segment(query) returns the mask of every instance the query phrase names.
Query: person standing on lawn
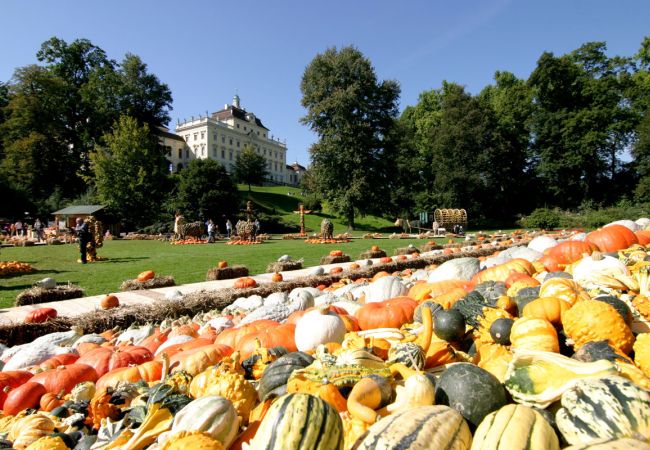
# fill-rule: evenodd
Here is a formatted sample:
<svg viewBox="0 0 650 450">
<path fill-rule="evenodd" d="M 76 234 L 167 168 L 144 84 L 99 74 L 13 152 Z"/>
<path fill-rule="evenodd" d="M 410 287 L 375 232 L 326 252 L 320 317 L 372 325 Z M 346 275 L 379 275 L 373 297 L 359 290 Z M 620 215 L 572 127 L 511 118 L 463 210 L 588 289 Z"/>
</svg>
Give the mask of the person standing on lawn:
<svg viewBox="0 0 650 450">
<path fill-rule="evenodd" d="M 81 258 L 81 263 L 86 265 L 87 261 L 87 245 L 90 239 L 90 235 L 88 227 L 88 224 L 84 222 L 82 218 L 77 218 L 76 221 L 75 233 L 76 233 L 79 243 L 79 247 Z"/>
</svg>

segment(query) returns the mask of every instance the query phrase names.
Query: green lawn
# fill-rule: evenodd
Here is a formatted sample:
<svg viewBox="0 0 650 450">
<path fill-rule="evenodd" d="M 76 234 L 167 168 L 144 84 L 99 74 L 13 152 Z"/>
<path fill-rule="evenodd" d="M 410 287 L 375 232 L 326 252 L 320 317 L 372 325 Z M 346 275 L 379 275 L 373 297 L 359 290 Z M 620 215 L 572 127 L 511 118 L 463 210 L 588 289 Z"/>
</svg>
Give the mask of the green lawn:
<svg viewBox="0 0 650 450">
<path fill-rule="evenodd" d="M 253 186 L 249 194 L 248 186 L 239 184 L 238 188 L 243 199 L 252 199 L 254 203 L 267 211 L 281 216 L 284 222 L 299 225 L 299 215 L 294 213 L 298 208 L 298 204 L 304 200 L 300 195 L 302 189 L 285 186 Z M 355 230 L 366 232 L 389 232 L 398 231 L 393 222 L 374 216 L 367 216 L 355 218 Z M 328 218 L 334 223 L 334 234 L 345 233 L 348 225 L 341 219 L 324 211 L 319 213 L 313 213 L 305 216 L 305 226 L 308 232 L 320 231 L 320 224 L 323 218 Z"/>
<path fill-rule="evenodd" d="M 307 244 L 301 241 L 272 240 L 260 245 L 244 246 L 229 246 L 222 242 L 202 245 L 173 245 L 158 241 L 106 241 L 104 247 L 99 250 L 99 255 L 109 258 L 105 261 L 82 265 L 76 262 L 78 255 L 76 245 L 46 246 L 5 248 L 0 251 L 0 261 L 15 260 L 29 263 L 38 271 L 31 274 L 0 279 L 0 307 L 12 306 L 17 294 L 24 289 L 31 287 L 33 283 L 45 277 L 53 277 L 60 283 L 71 282 L 85 289 L 87 296 L 117 291 L 122 281 L 136 276 L 142 271 L 151 269 L 161 275 L 173 275 L 177 284 L 183 284 L 204 281 L 208 269 L 215 266 L 218 260 L 227 260 L 230 265 L 242 264 L 248 267 L 251 273 L 264 273 L 268 263 L 275 261 L 284 254 L 289 254 L 295 259 L 304 258 L 304 267 L 318 265 L 321 256 L 327 255 L 331 249 L 341 249 L 353 259 L 357 259 L 360 253 L 377 244 L 390 255 L 394 255 L 394 249 L 412 243 L 417 246 L 424 244 L 424 240 L 385 239 L 375 240 L 356 239 L 349 243 L 325 245 Z"/>
</svg>

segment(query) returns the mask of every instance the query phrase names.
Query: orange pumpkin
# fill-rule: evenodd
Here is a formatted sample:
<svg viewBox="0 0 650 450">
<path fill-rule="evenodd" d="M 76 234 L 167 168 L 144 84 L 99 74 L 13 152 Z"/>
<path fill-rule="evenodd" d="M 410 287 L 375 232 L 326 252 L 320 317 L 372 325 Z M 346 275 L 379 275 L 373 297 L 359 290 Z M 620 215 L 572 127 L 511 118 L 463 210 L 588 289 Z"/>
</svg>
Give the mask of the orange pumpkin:
<svg viewBox="0 0 650 450">
<path fill-rule="evenodd" d="M 152 334 L 143 340 L 139 345 L 146 348 L 151 352 L 155 354 L 157 350 L 163 343 L 167 341 L 169 333 L 171 332 L 170 327 L 162 331 L 158 328 Z M 211 340 L 214 341 L 214 339 Z"/>
<path fill-rule="evenodd" d="M 223 357 L 231 355 L 233 351 L 231 347 L 219 344 L 215 344 L 191 349 L 177 353 L 169 358 L 170 366 L 171 370 L 183 370 L 194 376 L 208 368 L 218 363 Z"/>
<path fill-rule="evenodd" d="M 557 332 L 553 326 L 549 321 L 543 319 L 523 317 L 516 320 L 511 328 L 510 341 L 513 349 L 519 348 L 520 349 L 545 351 L 559 353 L 559 342 Z"/>
<path fill-rule="evenodd" d="M 586 241 L 595 245 L 601 252 L 613 252 L 630 247 L 632 245 L 638 243 L 637 236 L 628 228 L 622 225 L 614 224 L 605 227 L 601 229 L 590 232 L 586 237 Z"/>
<path fill-rule="evenodd" d="M 25 323 L 42 323 L 52 319 L 56 318 L 58 314 L 54 308 L 44 307 L 35 309 L 29 312 L 24 319 Z"/>
<path fill-rule="evenodd" d="M 19 386 L 26 382 L 33 377 L 33 373 L 26 371 L 8 371 L 6 372 L 0 372 L 0 409 L 2 409 L 8 393 L 10 390 Z"/>
<path fill-rule="evenodd" d="M 105 310 L 115 308 L 119 306 L 120 304 L 118 297 L 112 294 L 110 294 L 105 296 L 105 297 L 101 299 L 100 304 L 101 308 Z"/>
<path fill-rule="evenodd" d="M 125 367 L 113 370 L 105 374 L 96 381 L 96 390 L 100 391 L 108 386 L 115 387 L 118 383 L 143 381 L 148 382 L 152 382 L 160 380 L 162 373 L 162 361 L 158 360 L 154 360 L 135 366 Z"/>
<path fill-rule="evenodd" d="M 471 283 L 469 281 L 461 280 L 445 280 L 432 283 L 421 282 L 417 283 L 410 288 L 407 295 L 417 301 L 420 302 L 430 298 L 434 298 L 447 293 L 457 288 L 461 288 L 467 292 L 471 291 L 472 287 Z"/>
<path fill-rule="evenodd" d="M 638 241 L 640 245 L 647 246 L 650 242 L 650 230 L 640 230 L 635 233 Z"/>
<path fill-rule="evenodd" d="M 294 335 L 296 325 L 287 323 L 271 328 L 260 329 L 252 332 L 242 337 L 237 344 L 236 350 L 240 352 L 240 358 L 242 361 L 251 356 L 256 348 L 256 340 L 259 340 L 263 348 L 270 348 L 279 346 L 283 346 L 290 352 L 297 351 Z"/>
<path fill-rule="evenodd" d="M 531 262 L 521 258 L 516 258 L 501 264 L 499 264 L 479 272 L 472 278 L 472 282 L 476 285 L 488 281 L 500 281 L 504 282 L 514 272 L 524 273 L 528 275 L 534 274 L 535 270 Z"/>
<path fill-rule="evenodd" d="M 236 288 L 252 288 L 257 286 L 257 284 L 256 280 L 250 277 L 243 277 L 238 279 L 237 279 L 234 284 L 235 289 Z"/>
<path fill-rule="evenodd" d="M 387 264 L 392 262 L 394 260 L 390 257 L 382 257 L 379 259 L 379 263 L 382 264 Z"/>
<path fill-rule="evenodd" d="M 40 399 L 39 404 L 39 408 L 41 411 L 50 412 L 55 408 L 62 405 L 65 401 L 62 395 L 60 394 L 49 393 L 45 393 Z"/>
<path fill-rule="evenodd" d="M 33 376 L 30 380 L 41 384 L 45 387 L 46 391 L 52 393 L 58 393 L 62 392 L 69 393 L 76 384 L 86 381 L 96 382 L 98 378 L 96 370 L 89 365 L 77 363 L 73 363 L 65 366 L 60 366 L 56 368 L 42 372 Z"/>
<path fill-rule="evenodd" d="M 549 255 L 543 255 L 537 262 L 541 264 L 544 270 L 548 272 L 555 272 L 561 270 L 560 263 L 553 256 Z"/>
<path fill-rule="evenodd" d="M 357 263 L 352 263 L 348 266 L 348 270 L 355 270 L 360 268 L 360 265 Z"/>
<path fill-rule="evenodd" d="M 356 311 L 355 316 L 358 320 L 359 326 L 362 330 L 366 330 L 378 328 L 399 328 L 405 323 L 409 323 L 413 321 L 414 311 L 419 303 L 408 297 L 397 297 L 380 302 L 367 303 Z"/>
<path fill-rule="evenodd" d="M 278 282 L 283 281 L 283 277 L 281 273 L 277 272 L 276 272 L 272 275 L 271 280 L 273 282 Z"/>
<path fill-rule="evenodd" d="M 184 325 L 174 326 L 168 336 L 170 338 L 183 335 L 188 336 L 194 337 L 194 338 L 198 337 L 197 331 L 192 325 L 188 324 L 182 324 Z"/>
<path fill-rule="evenodd" d="M 589 295 L 578 283 L 571 279 L 561 278 L 557 277 L 545 281 L 540 288 L 539 297 L 555 297 L 568 302 L 572 306 L 579 301 L 587 300 L 591 299 Z"/>
<path fill-rule="evenodd" d="M 40 371 L 53 369 L 57 367 L 66 365 L 71 364 L 75 362 L 79 359 L 79 355 L 68 353 L 66 354 L 56 355 L 46 360 L 37 366 Z"/>
<path fill-rule="evenodd" d="M 153 359 L 153 354 L 147 348 L 139 346 L 127 346 L 122 348 L 112 347 L 99 347 L 85 354 L 77 360 L 77 364 L 85 364 L 94 368 L 99 377 L 112 370 L 123 367 L 140 364 L 149 361 Z"/>
<path fill-rule="evenodd" d="M 517 272 L 513 272 L 505 281 L 506 287 L 510 288 L 515 282 L 518 283 L 523 287 L 532 287 L 540 285 L 540 282 L 526 273 Z"/>
<path fill-rule="evenodd" d="M 8 394 L 3 406 L 3 412 L 7 415 L 15 415 L 28 408 L 35 408 L 39 406 L 39 402 L 42 396 L 47 393 L 45 388 L 42 384 L 35 382 L 29 381 L 24 384 L 11 390 Z"/>
<path fill-rule="evenodd" d="M 433 297 L 431 300 L 440 305 L 445 309 L 450 309 L 455 303 L 466 295 L 467 295 L 467 291 L 462 288 L 454 288 L 449 291 L 443 294 Z"/>
<path fill-rule="evenodd" d="M 555 246 L 550 248 L 545 252 L 552 260 L 557 265 L 568 265 L 581 259 L 586 254 L 590 255 L 593 251 L 597 249 L 592 243 L 584 241 L 572 240 L 562 242 Z M 545 260 L 542 262 L 546 268 L 547 262 L 552 265 L 552 262 Z"/>
<path fill-rule="evenodd" d="M 155 278 L 155 272 L 151 270 L 147 270 L 140 273 L 137 277 L 137 281 L 144 282 L 145 282 L 154 278 Z"/>
<path fill-rule="evenodd" d="M 329 256 L 334 257 L 344 256 L 343 255 L 343 251 L 341 250 L 332 250 L 331 252 L 330 250 Z"/>
<path fill-rule="evenodd" d="M 375 252 L 380 251 L 380 247 L 378 245 L 374 245 L 371 247 L 371 251 Z"/>
<path fill-rule="evenodd" d="M 228 267 L 228 265 L 227 261 L 219 261 L 217 265 L 217 267 L 221 269 L 224 268 Z"/>
<path fill-rule="evenodd" d="M 390 275 L 388 272 L 384 271 L 380 271 L 376 273 L 375 274 L 372 278 L 371 281 L 376 281 L 376 280 L 385 276 L 389 276 Z"/>
<path fill-rule="evenodd" d="M 156 356 L 156 359 L 161 359 L 164 352 L 167 356 L 171 357 L 177 353 L 192 349 L 201 347 L 215 343 L 213 340 L 201 338 L 197 338 L 190 341 L 185 342 L 177 344 L 171 345 L 165 348 L 164 351 Z"/>
<path fill-rule="evenodd" d="M 567 301 L 554 297 L 541 297 L 530 302 L 525 306 L 521 315 L 523 317 L 545 319 L 557 327 L 561 326 L 561 317 L 564 312 L 571 308 L 571 306 Z"/>
<path fill-rule="evenodd" d="M 452 346 L 447 341 L 437 340 L 432 340 L 426 353 L 425 368 L 431 368 L 457 361 L 455 352 Z"/>
<path fill-rule="evenodd" d="M 280 325 L 278 322 L 268 319 L 260 319 L 238 327 L 226 329 L 219 334 L 214 342 L 216 344 L 222 344 L 227 345 L 233 348 L 237 348 L 240 340 L 248 334 L 261 330 L 274 328 Z"/>
<path fill-rule="evenodd" d="M 339 266 L 338 266 L 331 268 L 329 272 L 331 274 L 335 274 L 343 272 L 343 268 Z"/>
</svg>

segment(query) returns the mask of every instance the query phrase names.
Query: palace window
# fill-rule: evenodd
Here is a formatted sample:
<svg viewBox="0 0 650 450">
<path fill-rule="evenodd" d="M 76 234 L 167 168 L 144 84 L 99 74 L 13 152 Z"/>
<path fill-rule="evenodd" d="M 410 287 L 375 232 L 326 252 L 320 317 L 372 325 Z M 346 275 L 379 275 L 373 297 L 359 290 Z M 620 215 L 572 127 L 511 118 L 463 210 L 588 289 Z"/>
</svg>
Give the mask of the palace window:
<svg viewBox="0 0 650 450">
<path fill-rule="evenodd" d="M 186 149 L 185 156 L 186 159 L 189 159 L 189 149 Z"/>
<path fill-rule="evenodd" d="M 225 159 L 225 150 L 222 150 L 221 153 L 221 158 L 224 159 Z"/>
<path fill-rule="evenodd" d="M 222 143 L 225 143 L 225 136 L 222 136 Z"/>
<path fill-rule="evenodd" d="M 229 159 L 232 160 L 233 160 L 233 153 L 231 150 L 229 153 Z"/>
<path fill-rule="evenodd" d="M 229 140 L 229 144 L 232 146 L 233 145 L 233 141 L 231 137 Z"/>
<path fill-rule="evenodd" d="M 189 133 L 188 135 L 187 133 L 185 136 L 185 141 L 189 141 L 190 137 Z"/>
<path fill-rule="evenodd" d="M 182 149 L 179 148 L 178 151 L 178 159 L 182 159 Z"/>
<path fill-rule="evenodd" d="M 216 145 L 214 146 L 213 147 L 213 157 L 215 157 L 216 159 L 217 155 L 217 149 Z"/>
<path fill-rule="evenodd" d="M 196 133 L 194 133 L 194 140 L 197 140 L 198 138 L 198 132 Z"/>
<path fill-rule="evenodd" d="M 205 131 L 201 131 L 201 139 L 204 139 L 205 137 Z"/>
<path fill-rule="evenodd" d="M 237 147 L 240 147 L 240 141 L 237 141 L 236 144 Z"/>
<path fill-rule="evenodd" d="M 237 122 L 236 127 L 239 128 L 240 128 L 240 126 Z"/>
</svg>

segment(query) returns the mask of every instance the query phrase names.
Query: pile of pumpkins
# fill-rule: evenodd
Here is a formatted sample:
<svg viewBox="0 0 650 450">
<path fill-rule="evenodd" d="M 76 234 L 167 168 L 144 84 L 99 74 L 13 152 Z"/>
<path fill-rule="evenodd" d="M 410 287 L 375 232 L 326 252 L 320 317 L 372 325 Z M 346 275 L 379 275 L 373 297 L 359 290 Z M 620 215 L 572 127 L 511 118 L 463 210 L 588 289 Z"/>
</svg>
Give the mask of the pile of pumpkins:
<svg viewBox="0 0 650 450">
<path fill-rule="evenodd" d="M 0 277 L 5 277 L 12 276 L 18 274 L 23 274 L 30 273 L 34 271 L 33 267 L 27 263 L 16 261 L 0 261 Z"/>
<path fill-rule="evenodd" d="M 34 449 L 310 449 L 563 449 L 650 449 L 650 236 L 641 223 L 626 221 L 560 242 L 545 235 L 486 259 L 458 258 L 424 269 L 391 274 L 382 272 L 367 280 L 343 280 L 332 285 L 240 298 L 223 310 L 96 334 L 85 334 L 79 329 L 45 335 L 30 343 L 3 349 L 0 356 L 4 366 L 0 375 L 0 446 Z"/>
</svg>

